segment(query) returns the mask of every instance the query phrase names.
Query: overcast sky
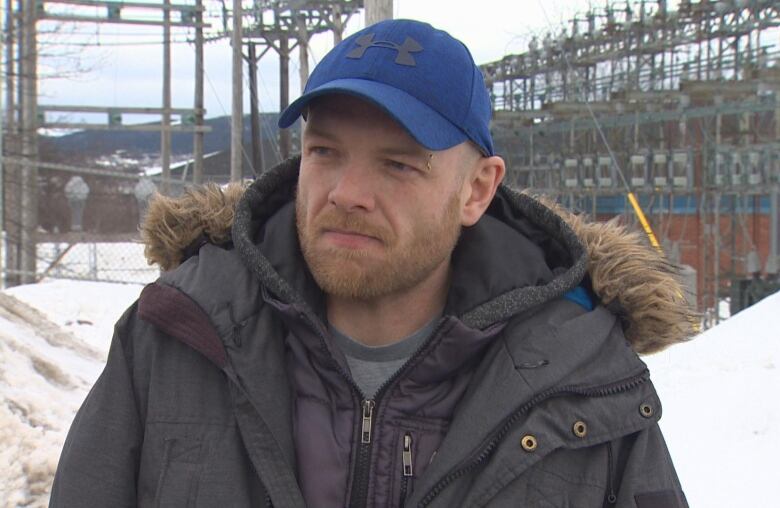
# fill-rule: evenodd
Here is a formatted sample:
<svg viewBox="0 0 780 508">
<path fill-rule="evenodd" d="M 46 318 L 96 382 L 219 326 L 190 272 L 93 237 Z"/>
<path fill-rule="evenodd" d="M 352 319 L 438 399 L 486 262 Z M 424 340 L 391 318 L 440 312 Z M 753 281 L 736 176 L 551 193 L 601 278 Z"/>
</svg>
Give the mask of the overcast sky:
<svg viewBox="0 0 780 508">
<path fill-rule="evenodd" d="M 161 40 L 161 28 L 148 29 L 130 25 L 80 24 L 78 28 L 64 27 L 60 30 L 75 33 L 42 37 L 41 53 L 77 52 L 80 66 L 86 68 L 86 72 L 71 72 L 67 79 L 45 78 L 39 85 L 39 104 L 160 107 L 162 100 L 162 46 L 153 43 Z M 583 0 L 481 0 L 475 3 L 457 2 L 450 0 L 395 0 L 395 17 L 422 20 L 447 31 L 469 47 L 478 64 L 499 59 L 506 54 L 525 51 L 531 35 L 560 31 L 563 23 L 578 12 L 583 13 L 593 1 Z M 226 40 L 209 43 L 205 48 L 205 104 L 208 117 L 228 115 L 231 109 L 231 50 Z M 192 108 L 194 83 L 194 47 L 186 42 L 173 45 L 172 62 L 172 80 L 173 107 Z M 259 67 L 259 95 L 261 111 L 277 111 L 279 102 L 278 58 L 272 50 L 261 59 Z M 55 75 L 75 69 L 74 58 L 48 58 L 41 56 L 41 75 Z M 328 33 L 313 38 L 311 50 L 311 69 L 332 45 L 332 35 Z M 290 96 L 292 100 L 299 95 L 298 56 L 295 50 L 290 67 Z M 352 17 L 345 36 L 364 27 L 361 13 Z M 174 29 L 173 40 L 187 39 L 187 31 Z M 127 42 L 146 43 L 120 47 L 114 44 Z M 248 113 L 248 92 L 244 91 L 245 109 Z M 80 46 L 86 42 L 101 46 Z M 125 117 L 125 123 L 130 123 L 135 119 Z M 220 3 L 206 0 L 213 7 Z"/>
</svg>

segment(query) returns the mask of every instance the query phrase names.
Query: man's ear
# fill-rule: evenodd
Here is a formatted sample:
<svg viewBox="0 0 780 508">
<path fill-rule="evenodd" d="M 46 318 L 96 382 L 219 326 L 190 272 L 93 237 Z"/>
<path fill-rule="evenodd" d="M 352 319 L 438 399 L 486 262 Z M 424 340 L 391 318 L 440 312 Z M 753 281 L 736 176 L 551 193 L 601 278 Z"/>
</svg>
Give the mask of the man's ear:
<svg viewBox="0 0 780 508">
<path fill-rule="evenodd" d="M 464 182 L 462 192 L 463 205 L 461 211 L 461 225 L 466 226 L 472 226 L 480 219 L 488 207 L 505 175 L 505 164 L 502 158 L 498 156 L 480 157 L 475 163 L 475 167 L 470 170 Z"/>
</svg>

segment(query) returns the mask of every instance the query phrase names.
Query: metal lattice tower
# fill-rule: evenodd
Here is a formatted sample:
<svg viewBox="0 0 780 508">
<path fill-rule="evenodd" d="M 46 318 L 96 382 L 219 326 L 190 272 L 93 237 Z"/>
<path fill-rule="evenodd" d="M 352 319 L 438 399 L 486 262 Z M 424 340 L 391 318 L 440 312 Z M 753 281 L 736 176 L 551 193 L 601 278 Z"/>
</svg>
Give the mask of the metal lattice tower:
<svg viewBox="0 0 780 508">
<path fill-rule="evenodd" d="M 259 132 L 259 118 L 257 106 L 256 73 L 258 61 L 271 49 L 279 55 L 280 89 L 280 111 L 289 104 L 289 67 L 291 54 L 297 47 L 299 54 L 299 72 L 302 89 L 309 75 L 309 42 L 312 36 L 319 33 L 332 32 L 335 44 L 341 40 L 345 26 L 350 17 L 363 8 L 363 0 L 255 0 L 251 2 L 242 2 L 242 40 L 248 51 L 244 56 L 249 66 L 250 96 L 253 132 Z M 279 146 L 281 158 L 288 158 L 292 152 L 292 136 L 290 130 L 284 130 L 279 133 Z M 262 156 L 259 146 L 255 145 L 252 149 L 253 166 L 256 172 L 262 171 Z M 228 18 L 233 16 L 233 12 L 224 7 L 224 27 L 229 26 Z M 257 140 L 259 136 L 253 135 L 253 139 Z"/>
<path fill-rule="evenodd" d="M 627 213 L 624 196 L 629 190 L 637 194 L 665 242 L 668 256 L 696 267 L 699 308 L 710 313 L 731 290 L 736 280 L 759 273 L 766 278 L 777 278 L 778 244 L 778 189 L 780 181 L 780 4 L 765 0 L 681 1 L 677 10 L 670 10 L 665 0 L 612 3 L 576 17 L 558 33 L 530 38 L 528 50 L 481 66 L 494 106 L 493 133 L 500 151 L 508 161 L 510 183 L 557 195 L 566 205 L 604 217 Z"/>
</svg>

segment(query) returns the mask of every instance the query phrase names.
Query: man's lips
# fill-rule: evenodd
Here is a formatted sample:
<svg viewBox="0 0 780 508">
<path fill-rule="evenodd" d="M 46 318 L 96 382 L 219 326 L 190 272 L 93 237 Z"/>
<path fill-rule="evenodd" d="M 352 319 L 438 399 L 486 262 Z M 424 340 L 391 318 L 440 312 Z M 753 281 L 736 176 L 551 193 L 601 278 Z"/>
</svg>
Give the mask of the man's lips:
<svg viewBox="0 0 780 508">
<path fill-rule="evenodd" d="M 382 243 L 381 240 L 373 236 L 353 231 L 336 229 L 323 229 L 323 237 L 327 240 L 340 246 L 354 248 L 359 248 L 368 246 L 377 243 Z"/>
</svg>

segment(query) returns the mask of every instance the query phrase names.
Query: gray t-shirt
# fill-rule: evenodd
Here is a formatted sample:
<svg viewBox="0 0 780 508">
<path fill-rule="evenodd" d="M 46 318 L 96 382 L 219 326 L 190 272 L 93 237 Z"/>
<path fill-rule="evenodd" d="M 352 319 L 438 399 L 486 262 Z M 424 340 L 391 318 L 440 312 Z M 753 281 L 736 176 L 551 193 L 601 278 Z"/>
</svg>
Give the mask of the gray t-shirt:
<svg viewBox="0 0 780 508">
<path fill-rule="evenodd" d="M 367 346 L 358 342 L 329 325 L 330 330 L 337 346 L 341 349 L 345 356 L 353 379 L 363 392 L 366 397 L 373 398 L 379 387 L 397 371 L 413 354 L 422 344 L 434 330 L 439 320 L 438 316 L 413 334 L 393 344 L 382 346 Z"/>
</svg>

